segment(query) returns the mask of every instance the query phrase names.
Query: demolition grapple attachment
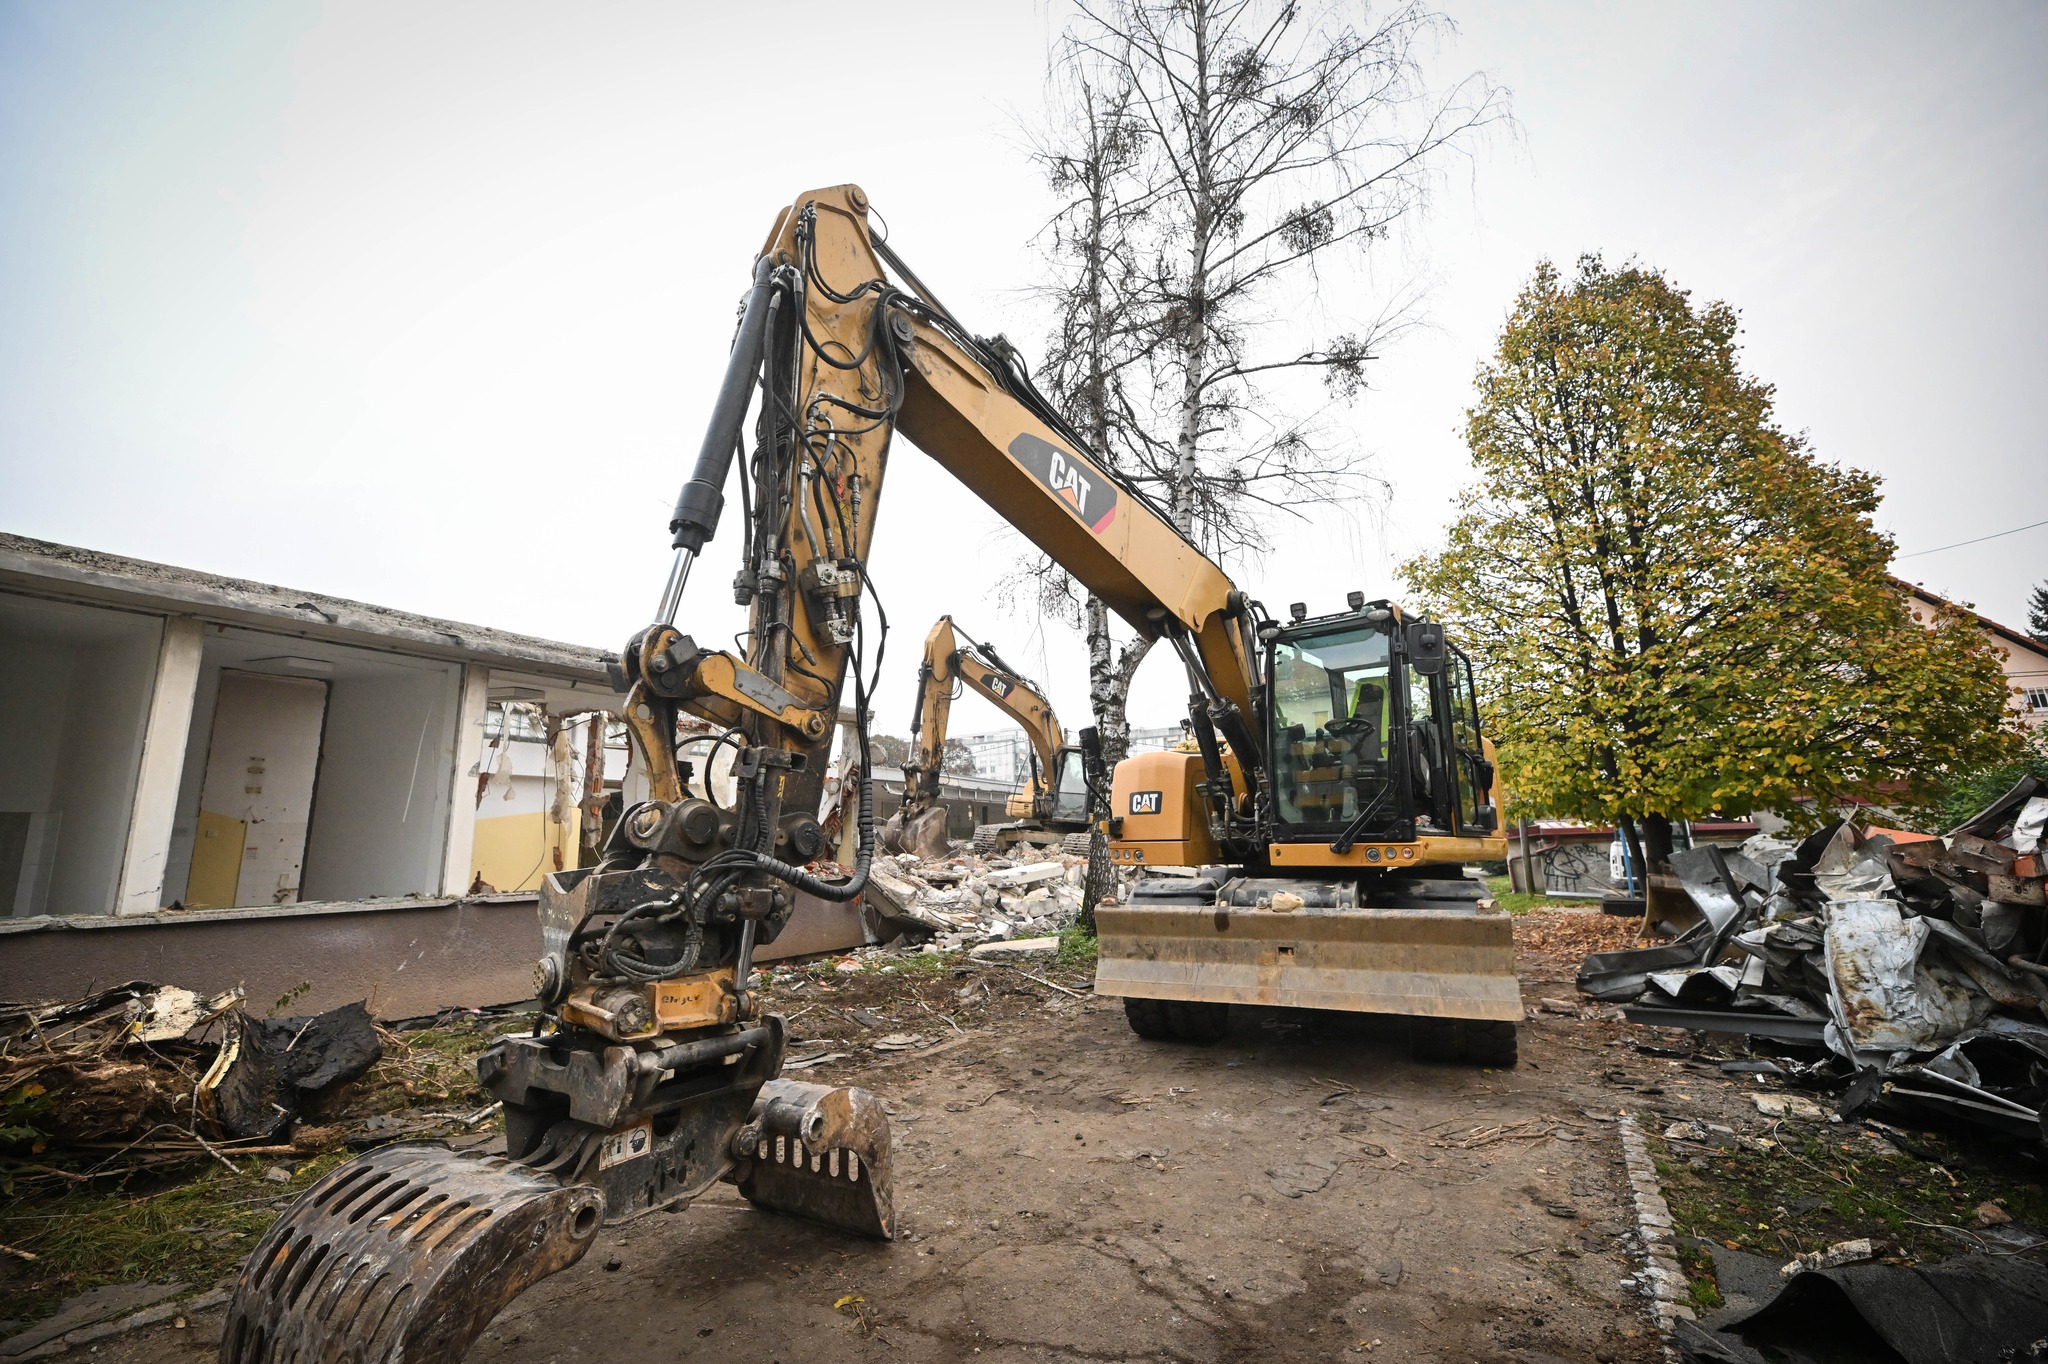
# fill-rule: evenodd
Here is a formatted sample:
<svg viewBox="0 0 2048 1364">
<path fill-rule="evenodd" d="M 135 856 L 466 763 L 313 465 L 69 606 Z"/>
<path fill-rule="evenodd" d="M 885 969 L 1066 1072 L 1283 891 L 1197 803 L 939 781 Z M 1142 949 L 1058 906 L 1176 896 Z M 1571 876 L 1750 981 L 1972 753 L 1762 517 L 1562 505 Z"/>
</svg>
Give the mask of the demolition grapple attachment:
<svg viewBox="0 0 2048 1364">
<path fill-rule="evenodd" d="M 889 1126 L 880 1100 L 865 1090 L 778 1079 L 765 1084 L 747 1125 L 734 1139 L 735 1166 L 731 1177 L 744 1197 L 756 1205 L 883 1239 L 894 1239 Z"/>
<path fill-rule="evenodd" d="M 689 1113 L 673 1110 L 654 1119 L 637 1118 L 608 1133 L 564 1120 L 535 1142 L 524 1163 L 420 1144 L 385 1147 L 334 1169 L 305 1193 L 275 1224 L 244 1267 L 232 1300 L 220 1354 L 221 1364 L 455 1364 L 501 1309 L 537 1281 L 578 1262 L 602 1225 L 688 1201 L 703 1189 L 678 1163 L 674 1139 L 694 1126 Z M 883 1239 L 894 1238 L 888 1124 L 879 1099 L 863 1090 L 774 1079 L 761 1084 L 744 1117 L 717 1136 L 684 1137 L 721 1153 L 709 1168 L 761 1207 Z"/>
<path fill-rule="evenodd" d="M 564 1185 L 503 1159 L 467 1156 L 436 1146 L 391 1146 L 342 1165 L 317 1182 L 270 1230 L 240 1272 L 219 1354 L 222 1364 L 359 1364 L 457 1360 L 499 1311 L 533 1283 L 578 1261 L 592 1243 L 604 1216 L 604 1198 L 593 1186 Z"/>
</svg>

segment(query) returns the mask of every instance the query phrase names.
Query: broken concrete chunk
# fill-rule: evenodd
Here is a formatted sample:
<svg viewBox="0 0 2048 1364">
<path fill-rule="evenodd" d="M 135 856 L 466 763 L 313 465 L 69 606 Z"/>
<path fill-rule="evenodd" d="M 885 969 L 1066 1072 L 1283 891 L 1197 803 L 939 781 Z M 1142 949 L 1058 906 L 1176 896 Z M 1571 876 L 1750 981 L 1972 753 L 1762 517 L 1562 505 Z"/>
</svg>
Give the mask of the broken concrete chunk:
<svg viewBox="0 0 2048 1364">
<path fill-rule="evenodd" d="M 1756 1093 L 1749 1096 L 1758 1112 L 1763 1116 L 1775 1119 L 1792 1119 L 1812 1121 L 1822 1120 L 1826 1115 L 1825 1110 L 1812 1101 L 1795 1095 L 1772 1093 Z"/>
<path fill-rule="evenodd" d="M 1059 950 L 1059 940 L 1053 936 L 984 943 L 971 949 L 968 956 L 980 961 L 1004 961 L 1056 956 Z"/>
<path fill-rule="evenodd" d="M 239 1005 L 244 996 L 238 987 L 205 1000 L 192 990 L 172 986 L 163 986 L 141 1003 L 141 1015 L 133 1026 L 132 1040 L 148 1043 L 179 1039 Z"/>
<path fill-rule="evenodd" d="M 1876 1258 L 1878 1245 L 1869 1238 L 1857 1238 L 1836 1243 L 1824 1249 L 1800 1255 L 1782 1267 L 1779 1272 L 1782 1278 L 1789 1279 L 1801 1272 L 1834 1268 L 1844 1265 L 1868 1261 Z"/>
<path fill-rule="evenodd" d="M 1057 861 L 1047 861 L 990 872 L 986 879 L 990 885 L 1009 890 L 1015 890 L 1064 879 L 1065 865 Z"/>
<path fill-rule="evenodd" d="M 64 1301 L 58 1313 L 6 1339 L 0 1346 L 0 1357 L 18 1357 L 73 1331 L 145 1309 L 186 1290 L 185 1283 L 155 1284 L 138 1282 L 96 1287 Z"/>
</svg>

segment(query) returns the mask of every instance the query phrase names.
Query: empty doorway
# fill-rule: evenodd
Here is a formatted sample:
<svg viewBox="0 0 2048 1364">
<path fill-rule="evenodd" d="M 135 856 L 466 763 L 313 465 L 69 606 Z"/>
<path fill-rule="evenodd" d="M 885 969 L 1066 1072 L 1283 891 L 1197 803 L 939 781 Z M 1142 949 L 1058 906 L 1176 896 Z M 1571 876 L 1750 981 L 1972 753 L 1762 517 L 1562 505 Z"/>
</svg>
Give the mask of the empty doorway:
<svg viewBox="0 0 2048 1364">
<path fill-rule="evenodd" d="M 327 681 L 226 670 L 221 675 L 201 795 L 198 823 L 184 903 L 193 908 L 292 903 L 299 897 L 328 700 Z"/>
</svg>

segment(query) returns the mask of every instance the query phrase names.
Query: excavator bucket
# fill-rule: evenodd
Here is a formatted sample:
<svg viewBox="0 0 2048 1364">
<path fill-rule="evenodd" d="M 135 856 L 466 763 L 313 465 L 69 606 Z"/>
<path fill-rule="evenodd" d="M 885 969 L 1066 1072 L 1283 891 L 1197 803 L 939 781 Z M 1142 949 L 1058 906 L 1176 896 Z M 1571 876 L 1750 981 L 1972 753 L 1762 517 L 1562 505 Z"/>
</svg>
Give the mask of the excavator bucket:
<svg viewBox="0 0 2048 1364">
<path fill-rule="evenodd" d="M 1097 907 L 1098 961 L 1095 988 L 1099 994 L 1149 999 L 1292 1007 L 1456 1019 L 1514 1021 L 1522 1016 L 1509 916 L 1495 909 L 1464 905 L 1440 908 L 1289 910 L 1139 904 Z"/>
<path fill-rule="evenodd" d="M 882 1239 L 894 1239 L 894 1225 L 889 1126 L 881 1101 L 865 1090 L 780 1079 L 767 1081 L 735 1146 L 738 1159 L 732 1177 L 742 1195 L 759 1206 Z"/>
<path fill-rule="evenodd" d="M 949 850 L 947 831 L 947 809 L 942 805 L 935 805 L 906 817 L 900 810 L 885 823 L 881 836 L 882 847 L 887 851 L 912 854 L 926 860 L 943 858 Z"/>
<path fill-rule="evenodd" d="M 220 1351 L 221 1364 L 454 1364 L 501 1309 L 533 1283 L 575 1263 L 590 1246 L 604 1215 L 604 1196 L 590 1185 L 562 1185 L 499 1157 L 468 1156 L 437 1146 L 387 1146 L 338 1167 L 310 1188 L 274 1225 L 245 1265 L 234 1293 Z"/>
</svg>

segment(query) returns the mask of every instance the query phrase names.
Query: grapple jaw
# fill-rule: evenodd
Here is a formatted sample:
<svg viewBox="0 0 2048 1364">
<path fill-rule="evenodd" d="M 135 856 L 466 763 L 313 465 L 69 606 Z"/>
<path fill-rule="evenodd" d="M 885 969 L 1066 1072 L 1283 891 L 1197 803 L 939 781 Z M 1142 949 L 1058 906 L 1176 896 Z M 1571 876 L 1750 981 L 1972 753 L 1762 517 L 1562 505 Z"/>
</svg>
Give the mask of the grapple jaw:
<svg viewBox="0 0 2048 1364">
<path fill-rule="evenodd" d="M 948 810 L 942 805 L 934 805 L 906 815 L 901 809 L 885 823 L 880 838 L 883 849 L 888 852 L 913 854 L 927 861 L 944 857 L 949 849 L 947 830 Z"/>
<path fill-rule="evenodd" d="M 440 1146 L 387 1146 L 338 1167 L 312 1186 L 275 1224 L 245 1264 L 233 1295 L 220 1351 L 221 1364 L 453 1364 L 507 1303 L 537 1281 L 577 1262 L 592 1244 L 605 1213 L 603 1195 L 591 1185 L 564 1185 L 503 1159 L 460 1154 Z"/>
<path fill-rule="evenodd" d="M 746 1126 L 734 1139 L 735 1164 L 731 1177 L 743 1196 L 756 1205 L 881 1239 L 894 1239 L 894 1225 L 889 1123 L 880 1099 L 864 1090 L 777 1079 L 764 1084 Z"/>
</svg>

